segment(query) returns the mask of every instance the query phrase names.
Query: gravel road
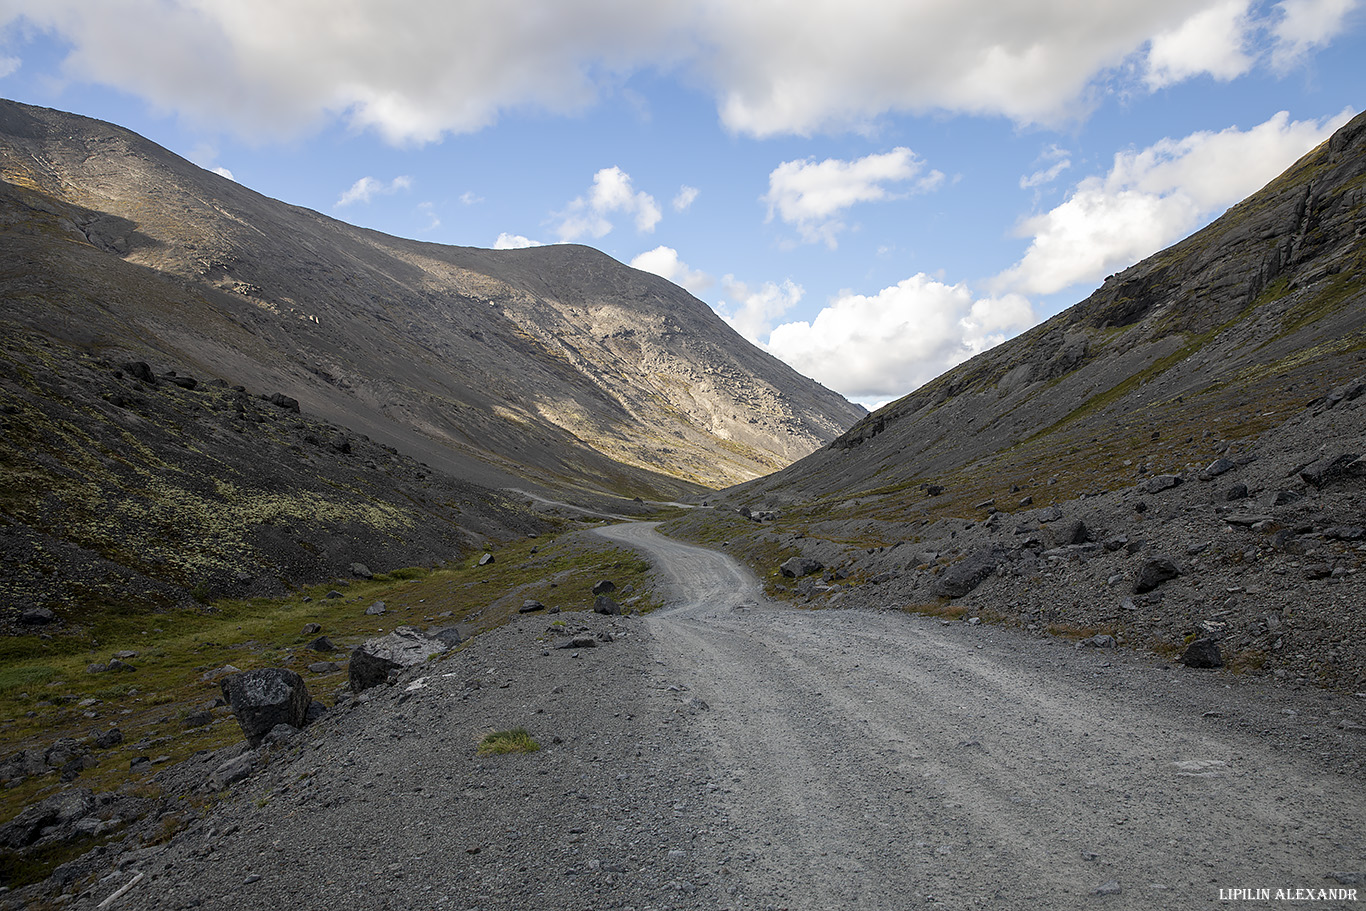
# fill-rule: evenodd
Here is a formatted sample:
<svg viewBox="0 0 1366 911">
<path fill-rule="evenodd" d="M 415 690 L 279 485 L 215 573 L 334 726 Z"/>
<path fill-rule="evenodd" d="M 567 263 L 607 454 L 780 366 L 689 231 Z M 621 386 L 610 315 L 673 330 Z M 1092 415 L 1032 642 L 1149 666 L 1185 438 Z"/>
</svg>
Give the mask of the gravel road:
<svg viewBox="0 0 1366 911">
<path fill-rule="evenodd" d="M 672 605 L 646 621 L 657 657 L 711 709 L 697 719 L 730 828 L 726 848 L 740 907 L 897 909 L 939 906 L 1009 908 L 1086 906 L 1190 908 L 1220 903 L 1220 888 L 1340 889 L 1357 874 L 1359 899 L 1366 897 L 1366 792 L 1361 778 L 1328 771 L 1335 751 L 1361 752 L 1363 702 L 1307 693 L 1292 704 L 1286 694 L 1220 674 L 1204 674 L 1001 629 L 868 610 L 801 612 L 761 604 L 757 581 L 724 556 L 662 538 L 642 523 L 600 532 L 652 554 L 673 591 Z"/>
<path fill-rule="evenodd" d="M 599 533 L 653 557 L 669 604 L 644 618 L 571 614 L 525 617 L 335 711 L 269 756 L 269 762 L 164 845 L 111 857 L 109 872 L 71 906 L 91 909 L 142 872 L 115 908 L 616 909 L 1190 908 L 1222 905 L 1220 889 L 1356 890 L 1357 899 L 1314 900 L 1314 908 L 1362 908 L 1366 892 L 1366 790 L 1360 768 L 1364 699 L 1279 690 L 1220 673 L 1201 673 L 998 628 L 871 610 L 802 611 L 765 604 L 753 576 L 724 555 L 664 539 L 646 522 L 602 528 Z M 544 745 L 536 754 L 478 758 L 474 742 L 487 730 L 524 726 Z M 556 622 L 612 638 L 593 648 L 559 649 Z"/>
</svg>

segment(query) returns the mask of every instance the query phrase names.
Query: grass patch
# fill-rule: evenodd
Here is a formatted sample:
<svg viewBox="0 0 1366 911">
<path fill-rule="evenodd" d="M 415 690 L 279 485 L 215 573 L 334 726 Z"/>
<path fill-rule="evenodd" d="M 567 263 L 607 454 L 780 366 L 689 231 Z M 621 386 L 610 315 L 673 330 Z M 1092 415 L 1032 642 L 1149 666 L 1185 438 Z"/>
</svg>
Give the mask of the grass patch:
<svg viewBox="0 0 1366 911">
<path fill-rule="evenodd" d="M 536 740 L 523 728 L 492 732 L 485 735 L 480 741 L 477 748 L 478 755 L 499 755 L 513 753 L 532 753 L 538 751 L 540 747 Z"/>
<path fill-rule="evenodd" d="M 27 666 L 0 668 L 0 693 L 44 685 L 58 678 L 60 674 L 57 668 L 46 665 L 31 665 Z"/>
<path fill-rule="evenodd" d="M 144 755 L 180 762 L 199 750 L 213 750 L 241 741 L 241 730 L 226 708 L 215 709 L 211 724 L 187 730 L 183 719 L 219 695 L 219 678 L 208 673 L 229 664 L 241 670 L 272 666 L 291 669 L 302 675 L 313 697 L 331 705 L 333 694 L 346 685 L 346 654 L 364 640 L 406 625 L 422 629 L 457 625 L 465 636 L 493 629 L 518 616 L 523 601 L 531 597 L 567 612 L 592 610 L 592 585 L 604 578 L 616 582 L 618 603 L 637 613 L 658 607 L 649 564 L 635 553 L 588 534 L 568 533 L 555 537 L 526 538 L 492 548 L 497 562 L 479 568 L 476 559 L 438 569 L 403 568 L 369 580 L 334 581 L 304 588 L 284 597 L 221 600 L 207 606 L 158 612 L 124 611 L 89 618 L 83 627 L 59 632 L 50 639 L 32 635 L 0 639 L 0 756 L 43 747 L 61 737 L 85 738 L 93 730 L 116 726 L 124 733 L 124 743 L 94 753 L 100 765 L 81 774 L 74 784 L 100 792 L 147 780 L 129 770 L 131 759 Z M 44 775 L 0 791 L 0 824 L 61 788 L 55 775 Z M 133 672 L 88 673 L 87 666 L 107 663 L 115 651 L 134 651 Z M 324 654 L 305 647 L 319 634 L 302 633 L 308 623 L 316 623 L 340 651 Z M 339 670 L 315 674 L 309 664 L 336 661 Z M 365 609 L 378 600 L 387 606 L 382 616 L 365 615 Z M 342 597 L 326 597 L 334 588 Z"/>
</svg>

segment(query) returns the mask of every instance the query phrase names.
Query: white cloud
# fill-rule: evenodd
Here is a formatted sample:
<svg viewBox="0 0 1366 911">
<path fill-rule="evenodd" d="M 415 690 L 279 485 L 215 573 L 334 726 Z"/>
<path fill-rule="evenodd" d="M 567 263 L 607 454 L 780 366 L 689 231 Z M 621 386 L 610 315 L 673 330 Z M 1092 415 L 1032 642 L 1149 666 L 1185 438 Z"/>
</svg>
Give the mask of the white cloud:
<svg viewBox="0 0 1366 911">
<path fill-rule="evenodd" d="M 613 229 L 613 223 L 606 217 L 619 212 L 633 217 L 637 230 L 642 233 L 652 233 L 662 214 L 653 197 L 643 191 L 635 192 L 629 175 L 616 166 L 597 171 L 587 196 L 573 199 L 564 212 L 558 214 L 559 222 L 556 230 L 562 242 L 570 242 L 586 236 L 596 239 L 604 236 Z"/>
<path fill-rule="evenodd" d="M 840 217 L 844 211 L 858 203 L 894 198 L 885 184 L 903 184 L 914 181 L 909 190 L 925 192 L 942 182 L 944 175 L 938 171 L 923 173 L 925 165 L 909 148 L 899 147 L 887 153 L 875 154 L 852 161 L 828 159 L 819 163 L 812 159 L 783 162 L 769 174 L 769 190 L 762 200 L 768 204 L 768 219 L 772 219 L 775 213 L 786 223 L 794 225 L 806 242 L 824 241 L 831 249 L 837 245 L 836 235 L 846 228 Z"/>
<path fill-rule="evenodd" d="M 401 190 L 409 190 L 412 185 L 412 178 L 407 176 L 399 176 L 394 178 L 387 184 L 369 176 L 365 176 L 359 179 L 348 189 L 342 194 L 334 205 L 339 208 L 358 203 L 369 203 L 376 195 L 391 195 Z"/>
<path fill-rule="evenodd" d="M 459 200 L 463 205 L 470 206 L 480 203 L 484 201 L 483 197 L 479 197 L 471 191 L 466 191 L 459 196 Z"/>
<path fill-rule="evenodd" d="M 755 288 L 727 273 L 722 280 L 724 298 L 718 301 L 713 307 L 723 319 L 745 338 L 756 344 L 762 344 L 761 338 L 770 332 L 775 321 L 800 302 L 805 293 L 803 287 L 788 279 L 780 283 L 769 281 Z"/>
<path fill-rule="evenodd" d="M 630 266 L 662 277 L 686 289 L 695 296 L 699 297 L 715 283 L 712 277 L 701 271 L 693 269 L 680 260 L 678 252 L 673 248 L 661 245 L 649 251 L 639 254 L 630 261 Z"/>
<path fill-rule="evenodd" d="M 700 192 L 698 188 L 686 185 L 683 185 L 672 201 L 672 205 L 675 211 L 682 212 L 687 210 L 691 206 L 698 196 Z"/>
<path fill-rule="evenodd" d="M 535 241 L 523 236 L 503 232 L 497 237 L 492 249 L 499 250 L 522 249 L 533 247 L 542 246 L 541 242 Z"/>
<path fill-rule="evenodd" d="M 875 404 L 906 394 L 946 370 L 1033 324 L 1035 316 L 1027 299 L 1013 293 L 996 298 L 976 299 L 963 283 L 948 285 L 920 273 L 870 296 L 844 292 L 809 321 L 784 323 L 773 329 L 766 344 L 769 351 L 807 375 L 851 398 Z"/>
<path fill-rule="evenodd" d="M 1206 73 L 1223 82 L 1242 75 L 1251 69 L 1254 60 L 1246 51 L 1250 38 L 1251 21 L 1248 14 L 1249 0 L 1226 0 L 1213 6 L 1196 12 L 1180 25 L 1153 38 L 1147 55 L 1145 81 L 1150 89 L 1157 89 Z"/>
<path fill-rule="evenodd" d="M 236 181 L 236 179 L 231 171 L 225 167 L 218 166 L 211 169 L 213 173 L 217 174 L 229 180 Z"/>
<path fill-rule="evenodd" d="M 1082 282 L 1095 282 L 1177 241 L 1223 210 L 1262 187 L 1351 118 L 1350 110 L 1326 121 L 1290 121 L 1286 111 L 1245 132 L 1233 127 L 1217 133 L 1199 131 L 1179 140 L 1164 139 L 1142 150 L 1117 153 L 1109 174 L 1082 179 L 1063 203 L 1020 224 L 1019 234 L 1033 238 L 1022 260 L 996 278 L 995 288 L 1030 294 L 1049 294 Z"/>
<path fill-rule="evenodd" d="M 440 218 L 437 216 L 434 203 L 429 201 L 418 204 L 418 211 L 428 218 L 428 223 L 421 229 L 425 232 L 433 231 L 441 225 Z"/>
<path fill-rule="evenodd" d="M 0 78 L 7 77 L 20 69 L 22 63 L 21 58 L 13 56 L 0 56 Z"/>
<path fill-rule="evenodd" d="M 1035 188 L 1053 182 L 1065 170 L 1069 169 L 1072 164 L 1069 158 L 1064 157 L 1047 168 L 1036 171 L 1029 175 L 1020 178 L 1019 185 L 1021 189 Z"/>
<path fill-rule="evenodd" d="M 19 21 L 56 34 L 70 49 L 62 65 L 63 78 L 110 85 L 213 126 L 253 138 L 298 136 L 338 119 L 400 145 L 438 141 L 445 134 L 482 130 L 512 108 L 567 114 L 581 111 L 607 93 L 630 102 L 621 84 L 635 71 L 671 72 L 714 93 L 721 121 L 732 131 L 759 136 L 867 127 L 887 112 L 999 114 L 1020 123 L 1057 123 L 1086 112 L 1092 93 L 1147 49 L 1151 77 L 1161 82 L 1203 72 L 1228 75 L 1242 65 L 1230 0 L 1145 0 L 1141 3 L 974 0 L 795 0 L 789 3 L 701 3 L 691 0 L 628 3 L 621 0 L 523 0 L 517 3 L 451 3 L 444 0 L 333 0 L 321 16 L 315 3 L 244 0 L 225 3 L 180 0 L 10 0 L 0 7 L 0 27 Z M 1246 33 L 1273 34 L 1283 63 L 1339 34 L 1353 0 L 1285 0 L 1276 6 L 1251 5 Z M 1187 41 L 1200 20 L 1216 26 L 1208 49 Z"/>
<path fill-rule="evenodd" d="M 1284 0 L 1275 6 L 1281 17 L 1272 30 L 1276 43 L 1273 53 L 1273 63 L 1281 70 L 1297 64 L 1312 48 L 1326 44 L 1342 30 L 1347 14 L 1359 5 L 1359 0 Z"/>
</svg>

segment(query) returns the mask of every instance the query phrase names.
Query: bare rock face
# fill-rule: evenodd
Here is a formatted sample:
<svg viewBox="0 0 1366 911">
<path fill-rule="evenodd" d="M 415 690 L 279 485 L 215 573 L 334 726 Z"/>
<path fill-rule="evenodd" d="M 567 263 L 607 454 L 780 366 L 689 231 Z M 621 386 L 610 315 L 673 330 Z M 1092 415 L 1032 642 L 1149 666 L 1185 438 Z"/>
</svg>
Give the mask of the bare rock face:
<svg viewBox="0 0 1366 911">
<path fill-rule="evenodd" d="M 351 656 L 348 673 L 350 687 L 355 694 L 387 681 L 390 674 L 424 663 L 432 657 L 448 650 L 451 646 L 439 638 L 430 637 L 412 627 L 402 626 L 384 636 L 370 639 L 354 650 Z"/>
<path fill-rule="evenodd" d="M 311 700 L 306 685 L 299 675 L 287 669 L 266 668 L 243 672 L 226 678 L 221 683 L 224 699 L 232 709 L 249 744 L 255 748 L 276 725 L 285 724 L 295 728 L 305 727 Z"/>
</svg>

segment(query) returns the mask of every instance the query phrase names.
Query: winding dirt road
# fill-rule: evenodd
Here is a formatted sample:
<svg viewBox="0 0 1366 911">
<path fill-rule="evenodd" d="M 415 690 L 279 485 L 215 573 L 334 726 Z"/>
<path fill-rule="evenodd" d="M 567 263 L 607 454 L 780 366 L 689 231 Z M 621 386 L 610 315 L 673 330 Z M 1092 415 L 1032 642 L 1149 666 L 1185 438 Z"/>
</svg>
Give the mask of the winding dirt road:
<svg viewBox="0 0 1366 911">
<path fill-rule="evenodd" d="M 707 709 L 696 715 L 726 826 L 719 855 L 735 907 L 824 909 L 989 908 L 1191 908 L 1232 903 L 1265 906 L 1231 890 L 1310 890 L 1312 907 L 1366 908 L 1366 790 L 1361 779 L 1328 771 L 1332 750 L 1361 750 L 1362 699 L 1285 691 L 1230 675 L 1202 673 L 999 628 L 941 621 L 892 611 L 802 611 L 765 604 L 757 579 L 725 555 L 664 538 L 647 522 L 606 527 L 598 533 L 651 556 L 671 595 L 669 605 L 646 619 L 656 660 Z"/>
</svg>

